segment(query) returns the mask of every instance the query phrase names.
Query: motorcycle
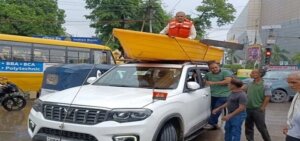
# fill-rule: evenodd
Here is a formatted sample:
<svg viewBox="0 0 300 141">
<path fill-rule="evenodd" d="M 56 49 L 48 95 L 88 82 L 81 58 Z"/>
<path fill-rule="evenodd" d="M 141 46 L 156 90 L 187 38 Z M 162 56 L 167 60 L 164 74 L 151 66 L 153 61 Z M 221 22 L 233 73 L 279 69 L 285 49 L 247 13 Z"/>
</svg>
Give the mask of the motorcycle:
<svg viewBox="0 0 300 141">
<path fill-rule="evenodd" d="M 4 109 L 8 111 L 17 111 L 23 109 L 26 105 L 26 101 L 24 93 L 21 89 L 19 89 L 17 85 L 11 82 L 6 82 L 5 84 L 1 84 L 0 89 L 0 102 Z"/>
</svg>

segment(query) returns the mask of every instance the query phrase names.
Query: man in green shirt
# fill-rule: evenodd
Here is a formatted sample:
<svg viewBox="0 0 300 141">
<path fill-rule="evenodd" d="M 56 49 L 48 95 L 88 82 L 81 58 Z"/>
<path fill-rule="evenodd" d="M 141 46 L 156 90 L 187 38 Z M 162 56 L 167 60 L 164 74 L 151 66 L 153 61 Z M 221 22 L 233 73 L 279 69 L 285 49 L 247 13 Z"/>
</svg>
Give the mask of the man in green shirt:
<svg viewBox="0 0 300 141">
<path fill-rule="evenodd" d="M 207 73 L 205 77 L 206 81 L 206 84 L 210 86 L 212 98 L 211 96 L 211 108 L 212 110 L 222 105 L 227 102 L 227 98 L 230 94 L 230 89 L 229 91 L 228 85 L 230 82 L 232 77 L 230 73 L 227 71 L 221 70 L 219 64 L 218 64 L 215 62 L 211 62 L 207 64 L 210 70 L 211 71 Z M 215 114 L 211 114 L 210 118 L 207 125 L 203 128 L 208 129 L 217 129 L 218 127 L 218 120 L 221 113 L 221 111 L 220 111 Z"/>
<path fill-rule="evenodd" d="M 248 99 L 247 110 L 247 115 L 245 125 L 245 131 L 246 137 L 248 141 L 254 141 L 254 123 L 262 136 L 262 138 L 266 141 L 271 141 L 271 139 L 266 126 L 265 121 L 265 110 L 270 100 L 271 94 L 272 96 L 270 85 L 265 83 L 264 82 L 262 77 L 263 77 L 265 73 L 264 70 L 260 70 L 256 69 L 252 71 L 250 75 L 254 80 L 244 87 L 247 91 Z"/>
</svg>

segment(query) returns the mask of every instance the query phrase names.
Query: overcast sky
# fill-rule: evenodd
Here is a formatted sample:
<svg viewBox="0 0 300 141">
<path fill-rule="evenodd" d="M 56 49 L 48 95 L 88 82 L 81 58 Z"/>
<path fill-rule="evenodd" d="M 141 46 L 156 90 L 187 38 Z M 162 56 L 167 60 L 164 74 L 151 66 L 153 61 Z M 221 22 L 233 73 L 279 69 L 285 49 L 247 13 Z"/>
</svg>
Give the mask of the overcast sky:
<svg viewBox="0 0 300 141">
<path fill-rule="evenodd" d="M 66 29 L 67 33 L 71 34 L 72 36 L 89 37 L 93 36 L 95 35 L 95 31 L 94 29 L 89 27 L 90 21 L 86 20 L 84 16 L 84 15 L 88 15 L 90 11 L 86 10 L 85 7 L 85 0 L 58 0 L 58 4 L 60 8 L 65 10 L 66 18 L 65 17 L 66 24 L 65 22 L 64 26 Z M 166 11 L 174 14 L 177 11 L 183 11 L 190 15 L 194 16 L 196 12 L 195 10 L 196 6 L 200 5 L 201 4 L 201 0 L 162 0 L 162 5 L 163 7 Z M 217 27 L 214 23 L 213 29 L 209 30 L 207 36 L 207 37 L 211 39 L 224 40 L 226 39 L 226 35 L 231 25 L 224 26 L 220 28 L 221 27 Z M 249 0 L 227 0 L 231 3 L 232 3 L 237 11 L 235 14 L 236 16 L 237 17 L 246 5 L 248 1 Z"/>
</svg>

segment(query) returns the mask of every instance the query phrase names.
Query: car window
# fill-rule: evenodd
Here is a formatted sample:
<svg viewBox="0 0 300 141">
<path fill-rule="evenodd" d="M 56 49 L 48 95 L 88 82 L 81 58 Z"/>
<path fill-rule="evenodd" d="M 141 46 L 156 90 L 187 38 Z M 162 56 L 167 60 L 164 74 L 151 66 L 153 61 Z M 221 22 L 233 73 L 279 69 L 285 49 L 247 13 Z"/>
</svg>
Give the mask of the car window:
<svg viewBox="0 0 300 141">
<path fill-rule="evenodd" d="M 197 73 L 196 69 L 191 69 L 193 70 L 189 70 L 187 74 L 187 82 L 197 82 L 199 85 L 200 79 L 199 81 L 199 77 Z"/>
<path fill-rule="evenodd" d="M 119 87 L 133 87 L 146 88 L 167 89 L 173 89 L 177 87 L 181 73 L 181 68 L 169 68 L 147 67 L 134 67 L 136 66 L 129 67 L 127 66 L 125 67 L 120 66 L 113 69 L 113 70 L 106 74 L 95 82 L 94 85 L 114 86 Z"/>
<path fill-rule="evenodd" d="M 287 76 L 292 72 L 288 71 L 270 71 L 266 72 L 265 76 L 262 78 L 267 79 L 269 79 L 278 78 L 276 79 L 280 78 L 284 78 L 282 79 L 287 78 Z"/>
</svg>

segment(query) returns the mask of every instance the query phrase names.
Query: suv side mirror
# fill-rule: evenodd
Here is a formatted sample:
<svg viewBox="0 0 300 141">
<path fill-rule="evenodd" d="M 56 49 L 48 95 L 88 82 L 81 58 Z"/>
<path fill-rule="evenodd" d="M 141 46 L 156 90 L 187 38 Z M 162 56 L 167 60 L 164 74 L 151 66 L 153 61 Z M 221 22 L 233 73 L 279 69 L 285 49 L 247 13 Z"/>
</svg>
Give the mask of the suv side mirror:
<svg viewBox="0 0 300 141">
<path fill-rule="evenodd" d="M 187 82 L 187 88 L 190 90 L 196 90 L 200 88 L 200 85 L 196 82 Z"/>
<path fill-rule="evenodd" d="M 96 77 L 99 78 L 102 74 L 103 73 L 99 70 L 97 70 L 97 72 Z"/>
<path fill-rule="evenodd" d="M 92 83 L 98 78 L 95 77 L 90 77 L 87 79 L 87 83 L 91 84 Z"/>
</svg>

